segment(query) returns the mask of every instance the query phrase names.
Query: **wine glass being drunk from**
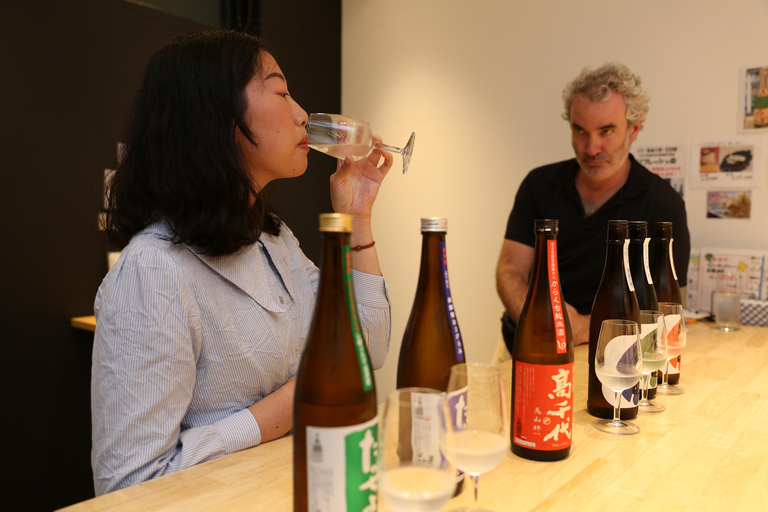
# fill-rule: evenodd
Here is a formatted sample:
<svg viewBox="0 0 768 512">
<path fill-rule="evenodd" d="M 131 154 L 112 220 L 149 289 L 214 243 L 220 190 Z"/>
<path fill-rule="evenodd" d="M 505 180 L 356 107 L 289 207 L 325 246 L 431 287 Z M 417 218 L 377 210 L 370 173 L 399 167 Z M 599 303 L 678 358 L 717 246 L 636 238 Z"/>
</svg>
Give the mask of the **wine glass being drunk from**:
<svg viewBox="0 0 768 512">
<path fill-rule="evenodd" d="M 665 330 L 667 342 L 667 359 L 663 375 L 663 383 L 657 386 L 657 394 L 676 395 L 683 394 L 685 391 L 678 385 L 672 385 L 668 384 L 669 367 L 681 354 L 686 344 L 686 330 L 682 305 L 676 303 L 666 302 L 659 302 L 659 310 L 664 316 Z"/>
<path fill-rule="evenodd" d="M 463 363 L 452 366 L 448 386 L 449 407 L 455 427 L 456 457 L 457 467 L 470 476 L 473 483 L 473 508 L 461 508 L 454 511 L 478 512 L 482 510 L 477 508 L 479 475 L 489 472 L 499 465 L 509 451 L 509 438 L 507 424 L 506 404 L 500 369 L 495 366 L 478 363 Z"/>
<path fill-rule="evenodd" d="M 367 121 L 353 117 L 336 114 L 311 113 L 306 127 L 309 147 L 318 151 L 342 160 L 351 155 L 355 161 L 367 157 L 375 149 L 380 149 L 401 155 L 403 162 L 403 175 L 407 172 L 413 152 L 415 141 L 415 132 L 413 132 L 405 146 L 401 148 L 380 143 L 374 140 L 372 131 Z"/>
<path fill-rule="evenodd" d="M 655 371 L 659 370 L 665 364 L 667 356 L 666 337 L 664 326 L 664 317 L 661 312 L 652 310 L 640 310 L 640 316 L 641 342 L 643 354 L 642 381 L 642 390 L 641 399 L 638 405 L 641 412 L 657 413 L 666 410 L 663 405 L 652 402 L 648 399 L 648 391 L 651 375 Z"/>
<path fill-rule="evenodd" d="M 595 355 L 595 374 L 602 384 L 614 391 L 614 411 L 612 420 L 601 419 L 593 422 L 593 427 L 600 431 L 612 434 L 637 434 L 641 429 L 633 423 L 620 420 L 620 407 L 622 395 L 622 391 L 633 387 L 639 382 L 643 371 L 643 355 L 640 341 L 638 324 L 633 321 L 614 319 L 609 319 L 602 322 Z"/>
<path fill-rule="evenodd" d="M 381 497 L 396 512 L 437 512 L 452 498 L 456 483 L 455 449 L 451 419 L 447 404 L 446 394 L 433 389 L 412 387 L 396 390 L 390 394 L 385 405 L 380 425 L 379 472 Z"/>
</svg>

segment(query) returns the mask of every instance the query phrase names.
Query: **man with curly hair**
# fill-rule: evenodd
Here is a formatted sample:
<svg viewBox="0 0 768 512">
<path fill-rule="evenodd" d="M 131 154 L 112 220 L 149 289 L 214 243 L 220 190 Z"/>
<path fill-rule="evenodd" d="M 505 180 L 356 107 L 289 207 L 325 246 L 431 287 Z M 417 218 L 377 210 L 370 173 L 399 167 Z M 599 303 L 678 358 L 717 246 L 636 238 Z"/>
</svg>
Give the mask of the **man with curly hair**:
<svg viewBox="0 0 768 512">
<path fill-rule="evenodd" d="M 596 69 L 585 68 L 563 91 L 564 119 L 569 122 L 575 158 L 537 168 L 528 174 L 518 190 L 508 224 L 497 269 L 497 290 L 506 308 L 502 323 L 502 331 L 506 347 L 511 353 L 516 325 L 523 307 L 534 256 L 534 220 L 546 218 L 559 219 L 558 260 L 561 282 L 575 344 L 588 343 L 591 307 L 603 270 L 607 224 L 610 219 L 645 220 L 651 225 L 658 221 L 672 221 L 674 225 L 674 257 L 679 282 L 685 287 L 690 246 L 684 201 L 666 182 L 638 163 L 630 153 L 631 144 L 635 141 L 647 116 L 650 98 L 637 75 L 621 63 L 608 63 Z M 501 345 L 494 359 L 503 359 L 509 356 Z"/>
</svg>

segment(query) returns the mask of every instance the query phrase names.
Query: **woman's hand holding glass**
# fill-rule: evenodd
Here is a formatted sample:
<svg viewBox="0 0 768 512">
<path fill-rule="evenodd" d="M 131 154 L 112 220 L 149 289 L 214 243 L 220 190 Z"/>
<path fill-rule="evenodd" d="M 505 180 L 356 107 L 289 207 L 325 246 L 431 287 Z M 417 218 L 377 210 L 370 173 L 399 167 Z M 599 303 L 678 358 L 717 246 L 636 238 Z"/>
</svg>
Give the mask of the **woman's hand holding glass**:
<svg viewBox="0 0 768 512">
<path fill-rule="evenodd" d="M 403 388 L 390 394 L 386 403 L 381 421 L 379 464 L 380 493 L 384 501 L 393 509 L 399 512 L 437 512 L 452 498 L 456 484 L 456 469 L 453 430 L 445 393 L 425 388 Z"/>
<path fill-rule="evenodd" d="M 507 415 L 501 373 L 498 367 L 477 363 L 463 363 L 452 366 L 448 387 L 449 404 L 455 427 L 457 466 L 471 477 L 474 485 L 473 508 L 460 510 L 477 511 L 478 484 L 480 475 L 490 471 L 499 465 L 509 451 L 509 436 L 507 428 Z"/>
</svg>

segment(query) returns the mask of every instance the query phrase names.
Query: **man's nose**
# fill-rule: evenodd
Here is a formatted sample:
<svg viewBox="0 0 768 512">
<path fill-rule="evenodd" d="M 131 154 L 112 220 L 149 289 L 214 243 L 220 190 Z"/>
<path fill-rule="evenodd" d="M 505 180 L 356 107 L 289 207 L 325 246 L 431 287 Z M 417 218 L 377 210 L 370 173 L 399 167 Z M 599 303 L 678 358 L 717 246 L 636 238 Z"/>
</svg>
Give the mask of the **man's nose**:
<svg viewBox="0 0 768 512">
<path fill-rule="evenodd" d="M 590 135 L 587 140 L 586 143 L 585 151 L 588 155 L 593 156 L 599 154 L 601 151 L 601 144 L 599 138 L 595 135 Z"/>
</svg>

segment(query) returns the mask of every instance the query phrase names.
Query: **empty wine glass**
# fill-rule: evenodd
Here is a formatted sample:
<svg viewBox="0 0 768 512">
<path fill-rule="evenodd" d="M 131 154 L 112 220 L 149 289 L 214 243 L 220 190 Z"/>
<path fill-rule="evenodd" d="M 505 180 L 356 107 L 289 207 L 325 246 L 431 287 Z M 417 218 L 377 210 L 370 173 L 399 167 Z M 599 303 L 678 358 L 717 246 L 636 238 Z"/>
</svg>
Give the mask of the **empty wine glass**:
<svg viewBox="0 0 768 512">
<path fill-rule="evenodd" d="M 660 369 L 666 361 L 667 354 L 663 315 L 660 311 L 640 310 L 640 334 L 643 357 L 642 376 L 642 396 L 638 405 L 640 411 L 652 413 L 662 412 L 666 409 L 663 405 L 648 400 L 648 390 L 651 374 Z"/>
<path fill-rule="evenodd" d="M 479 476 L 495 468 L 504 458 L 509 450 L 509 439 L 506 422 L 505 402 L 501 373 L 499 367 L 478 363 L 463 363 L 452 366 L 449 379 L 448 388 L 449 405 L 455 427 L 456 459 L 458 468 L 470 476 L 473 482 L 473 508 L 462 508 L 455 511 L 481 511 L 477 507 Z"/>
<path fill-rule="evenodd" d="M 413 152 L 415 140 L 415 132 L 412 133 L 403 149 L 374 141 L 370 125 L 364 120 L 337 114 L 311 113 L 306 127 L 309 147 L 339 159 L 344 159 L 349 155 L 355 160 L 367 157 L 375 148 L 384 150 L 401 155 L 403 160 L 403 175 L 407 172 Z"/>
<path fill-rule="evenodd" d="M 596 375 L 600 382 L 614 391 L 614 412 L 612 420 L 601 419 L 593 422 L 593 427 L 600 431 L 613 434 L 637 434 L 641 429 L 633 423 L 620 420 L 621 391 L 632 387 L 639 382 L 643 368 L 643 356 L 640 342 L 638 325 L 635 321 L 609 319 L 602 322 L 597 345 L 595 359 L 595 367 Z"/>
<path fill-rule="evenodd" d="M 426 388 L 403 388 L 390 393 L 385 405 L 381 421 L 379 464 L 380 489 L 383 500 L 393 509 L 399 512 L 437 512 L 452 498 L 456 484 L 455 450 L 451 418 L 447 405 L 447 397 L 445 393 Z"/>
<path fill-rule="evenodd" d="M 667 341 L 667 359 L 664 371 L 662 384 L 657 386 L 657 393 L 669 395 L 676 395 L 683 394 L 685 391 L 678 385 L 673 386 L 668 383 L 669 367 L 672 360 L 676 360 L 683 350 L 686 344 L 686 331 L 682 305 L 668 302 L 659 302 L 659 310 L 663 313 L 664 317 L 665 329 Z"/>
</svg>

